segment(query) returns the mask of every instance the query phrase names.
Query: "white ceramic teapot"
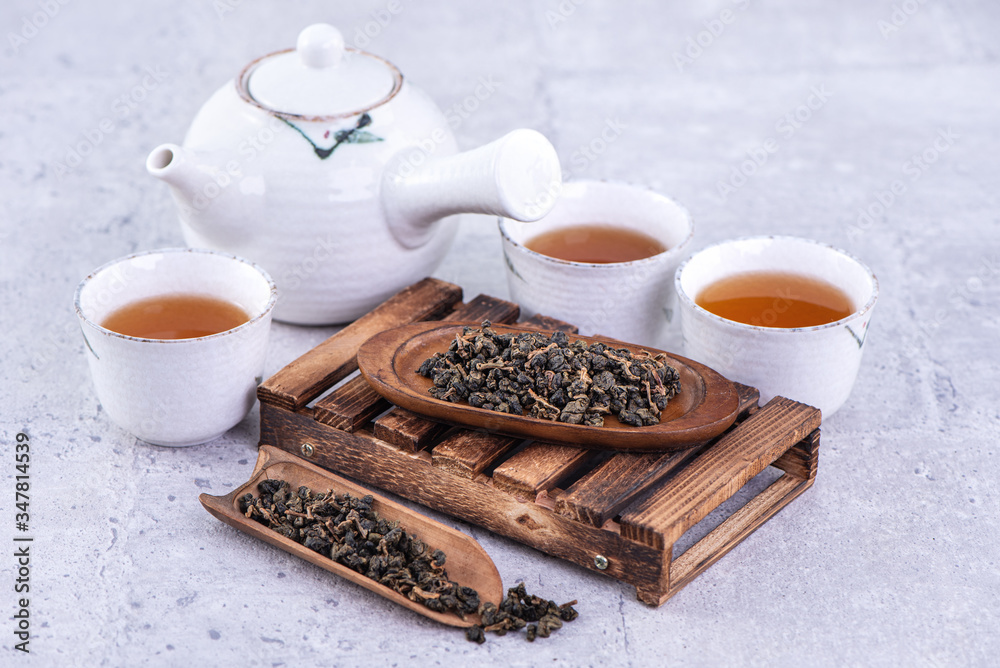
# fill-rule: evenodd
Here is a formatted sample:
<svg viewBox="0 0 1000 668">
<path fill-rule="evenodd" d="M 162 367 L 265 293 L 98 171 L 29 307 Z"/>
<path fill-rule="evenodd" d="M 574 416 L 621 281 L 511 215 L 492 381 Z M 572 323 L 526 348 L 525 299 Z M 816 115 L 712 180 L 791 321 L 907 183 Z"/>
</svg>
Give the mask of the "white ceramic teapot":
<svg viewBox="0 0 1000 668">
<path fill-rule="evenodd" d="M 487 213 L 529 222 L 549 212 L 561 187 L 561 170 L 554 148 L 542 135 L 532 130 L 516 130 L 488 145 L 459 154 L 445 116 L 422 91 L 405 82 L 397 67 L 377 56 L 345 46 L 342 36 L 332 25 L 316 24 L 301 32 L 296 48 L 255 59 L 210 98 L 195 118 L 182 146 L 166 143 L 153 150 L 147 160 L 147 171 L 171 185 L 188 245 L 225 251 L 257 261 L 273 276 L 280 294 L 274 317 L 297 324 L 328 324 L 352 321 L 405 286 L 430 274 L 443 258 L 455 234 L 458 213 Z"/>
</svg>

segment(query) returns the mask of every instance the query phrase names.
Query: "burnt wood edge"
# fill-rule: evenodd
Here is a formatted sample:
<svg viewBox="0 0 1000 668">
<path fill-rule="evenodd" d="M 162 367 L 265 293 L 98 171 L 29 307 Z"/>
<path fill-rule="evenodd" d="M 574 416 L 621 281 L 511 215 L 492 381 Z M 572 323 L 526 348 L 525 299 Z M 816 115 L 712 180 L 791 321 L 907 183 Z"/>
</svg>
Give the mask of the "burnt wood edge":
<svg viewBox="0 0 1000 668">
<path fill-rule="evenodd" d="M 707 447 L 706 442 L 688 450 L 670 453 L 618 452 L 594 468 L 560 495 L 556 502 L 556 512 L 571 519 L 600 527 L 639 499 L 648 491 L 688 463 Z M 644 470 L 638 473 L 633 467 Z M 655 462 L 648 461 L 655 458 Z"/>
<path fill-rule="evenodd" d="M 493 470 L 492 478 L 494 487 L 517 497 L 528 499 L 535 498 L 542 492 L 552 492 L 563 481 L 580 473 L 592 463 L 598 453 L 594 451 L 565 444 L 557 444 L 542 442 L 534 442 L 513 458 L 509 458 Z M 536 484 L 527 484 L 522 478 L 504 468 L 519 456 L 524 456 L 536 447 L 547 448 L 553 446 L 564 448 L 565 457 L 560 461 L 546 468 L 546 475 Z"/>
<path fill-rule="evenodd" d="M 815 479 L 818 470 L 819 448 L 822 429 L 818 428 L 811 433 L 804 439 L 790 448 L 771 465 L 796 477 L 804 479 Z"/>
<path fill-rule="evenodd" d="M 314 403 L 314 419 L 330 426 L 350 432 L 368 423 L 391 406 L 389 402 L 376 393 L 364 379 L 359 375 L 345 383 L 332 393 Z"/>
<path fill-rule="evenodd" d="M 558 331 L 562 331 L 571 334 L 577 334 L 578 330 L 577 326 L 562 320 L 538 314 L 536 314 L 516 323 L 521 327 L 528 329 L 532 329 L 543 332 Z"/>
<path fill-rule="evenodd" d="M 317 407 L 314 412 L 314 419 L 335 428 L 348 432 L 353 432 L 370 422 L 380 414 L 391 407 L 390 403 L 381 398 L 361 410 L 346 415 L 339 412 L 334 412 L 322 407 Z"/>
<path fill-rule="evenodd" d="M 438 443 L 453 427 L 447 424 L 426 419 L 417 414 L 394 405 L 389 412 L 372 423 L 372 429 L 374 437 L 395 448 L 410 453 L 414 453 L 428 450 Z"/>
<path fill-rule="evenodd" d="M 678 556 L 667 560 L 668 577 L 663 579 L 656 588 L 637 589 L 638 599 L 653 606 L 661 605 L 728 553 L 814 484 L 818 465 L 818 449 L 821 431 L 818 427 L 806 437 L 791 447 L 770 465 L 783 471 L 782 475 L 736 510 L 718 526 Z M 666 555 L 672 555 L 673 543 L 666 547 Z"/>
<path fill-rule="evenodd" d="M 687 531 L 732 496 L 756 475 L 772 464 L 784 453 L 819 428 L 821 421 L 819 409 L 778 396 L 737 427 L 723 434 L 667 483 L 634 504 L 621 514 L 621 532 L 627 537 L 657 547 L 672 545 Z"/>
<path fill-rule="evenodd" d="M 582 505 L 575 503 L 571 497 L 573 490 L 567 490 L 567 494 L 559 497 L 556 504 L 556 511 L 560 514 L 575 520 L 588 523 L 599 527 L 645 494 L 648 490 L 688 464 L 722 436 L 722 434 L 708 442 L 696 445 L 690 449 L 670 453 L 670 460 L 657 464 L 655 472 L 651 471 L 647 478 L 633 488 L 623 492 L 615 502 L 607 505 L 602 512 L 595 513 L 586 505 L 592 500 L 584 499 Z M 758 409 L 759 392 L 756 388 L 738 383 L 733 383 L 738 395 L 739 404 L 736 422 L 724 434 L 737 428 L 741 422 Z M 636 453 L 622 453 L 605 462 L 600 466 L 610 466 L 623 455 L 648 456 L 656 453 L 634 452 Z"/>
<path fill-rule="evenodd" d="M 737 421 L 745 419 L 759 408 L 759 390 L 753 387 L 734 382 L 732 383 L 736 389 L 739 399 L 739 405 Z"/>
<path fill-rule="evenodd" d="M 339 342 L 355 338 L 358 333 L 374 327 L 372 334 L 385 328 L 385 323 L 379 324 L 379 320 L 387 317 L 397 324 L 427 320 L 436 320 L 447 316 L 462 299 L 462 288 L 454 284 L 428 277 L 405 288 L 324 341 L 291 362 L 259 385 L 256 392 L 258 398 L 261 402 L 284 407 L 291 410 L 301 409 L 325 390 L 349 375 L 357 368 L 356 362 L 349 358 L 338 364 L 323 365 L 325 373 L 302 382 L 302 376 L 307 375 L 311 366 L 329 350 L 337 348 Z M 355 354 L 362 341 L 357 342 L 351 355 Z"/>
<path fill-rule="evenodd" d="M 468 322 L 478 326 L 484 320 L 489 320 L 494 324 L 510 324 L 516 322 L 520 314 L 520 306 L 516 303 L 483 294 L 479 294 L 466 302 L 455 305 L 452 311 L 446 315 L 437 319 L 443 322 Z M 425 320 L 433 320 L 432 317 Z"/>
<path fill-rule="evenodd" d="M 261 404 L 261 444 L 269 444 L 299 456 L 304 443 L 313 444 L 311 461 L 321 466 L 402 496 L 413 501 L 488 529 L 551 555 L 647 590 L 668 579 L 669 554 L 655 548 L 623 538 L 617 531 L 596 528 L 560 516 L 551 509 L 534 502 L 520 500 L 478 479 L 465 479 L 432 466 L 425 458 L 403 452 L 365 432 L 349 434 L 315 421 L 311 417 L 276 406 Z M 607 569 L 599 569 L 594 562 L 599 555 L 607 558 Z"/>
<path fill-rule="evenodd" d="M 432 465 L 449 471 L 467 478 L 475 478 L 525 440 L 518 437 L 503 437 L 492 433 L 464 430 L 444 439 L 431 449 L 431 459 Z"/>
</svg>

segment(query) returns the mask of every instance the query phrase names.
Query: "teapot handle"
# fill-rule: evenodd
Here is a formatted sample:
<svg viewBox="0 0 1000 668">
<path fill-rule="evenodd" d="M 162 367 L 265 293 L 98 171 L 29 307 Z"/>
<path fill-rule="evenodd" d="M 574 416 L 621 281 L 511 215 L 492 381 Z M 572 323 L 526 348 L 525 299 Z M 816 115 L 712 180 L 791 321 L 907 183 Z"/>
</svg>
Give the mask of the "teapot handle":
<svg viewBox="0 0 1000 668">
<path fill-rule="evenodd" d="M 446 216 L 462 213 L 492 214 L 526 222 L 536 221 L 549 213 L 557 200 L 562 184 L 561 167 L 554 147 L 543 135 L 534 130 L 518 129 L 491 143 L 469 151 L 442 158 L 430 158 L 418 148 L 400 151 L 386 166 L 382 181 L 381 200 L 392 233 L 403 246 L 414 248 L 424 244 L 431 236 L 433 223 Z"/>
</svg>

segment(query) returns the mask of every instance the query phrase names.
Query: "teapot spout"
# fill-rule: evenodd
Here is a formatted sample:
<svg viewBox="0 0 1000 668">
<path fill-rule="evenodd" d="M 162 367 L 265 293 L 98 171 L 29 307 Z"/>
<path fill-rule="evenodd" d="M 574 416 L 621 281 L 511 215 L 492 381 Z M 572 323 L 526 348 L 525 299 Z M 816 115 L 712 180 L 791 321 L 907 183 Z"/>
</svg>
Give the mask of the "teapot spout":
<svg viewBox="0 0 1000 668">
<path fill-rule="evenodd" d="M 404 246 L 414 248 L 426 243 L 433 231 L 433 223 L 446 216 L 462 213 L 477 213 L 497 215 L 525 222 L 535 221 L 545 216 L 554 206 L 562 187 L 561 167 L 554 146 L 542 135 L 535 130 L 518 129 L 485 146 L 445 158 L 430 159 L 418 149 L 400 151 L 386 167 L 382 181 L 381 200 L 393 235 Z"/>
<path fill-rule="evenodd" d="M 147 171 L 153 176 L 160 179 L 170 185 L 178 202 L 182 207 L 186 205 L 190 207 L 207 182 L 211 180 L 210 175 L 198 165 L 190 151 L 176 144 L 167 143 L 159 146 L 152 151 L 147 158 L 146 165 Z"/>
</svg>

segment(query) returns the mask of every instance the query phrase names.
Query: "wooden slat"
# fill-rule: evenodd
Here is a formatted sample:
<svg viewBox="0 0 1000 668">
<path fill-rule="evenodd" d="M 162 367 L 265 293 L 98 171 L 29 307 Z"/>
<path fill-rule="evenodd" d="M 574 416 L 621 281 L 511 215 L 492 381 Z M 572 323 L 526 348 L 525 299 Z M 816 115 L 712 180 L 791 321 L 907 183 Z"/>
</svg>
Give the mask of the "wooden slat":
<svg viewBox="0 0 1000 668">
<path fill-rule="evenodd" d="M 600 526 L 623 510 L 634 500 L 692 456 L 698 450 L 694 449 L 665 455 L 657 453 L 640 454 L 634 453 L 618 453 L 575 483 L 557 500 L 556 509 L 559 513 L 577 520 Z M 739 417 L 744 418 L 757 408 L 759 394 L 758 389 L 735 383 L 739 396 Z"/>
<path fill-rule="evenodd" d="M 442 319 L 448 321 L 466 321 L 478 324 L 483 320 L 489 320 L 496 324 L 508 324 L 516 321 L 520 313 L 520 306 L 511 302 L 480 294 L 466 303 L 456 307 L 452 312 Z"/>
<path fill-rule="evenodd" d="M 529 329 L 533 329 L 546 332 L 559 331 L 563 331 L 569 333 L 577 333 L 578 329 L 576 326 L 564 321 L 554 318 L 542 315 L 536 314 L 517 324 L 520 326 Z"/>
<path fill-rule="evenodd" d="M 561 444 L 536 442 L 531 444 L 496 468 L 492 475 L 494 486 L 513 495 L 527 499 L 534 499 L 539 492 L 550 490 L 566 477 L 575 473 L 594 455 L 594 451 Z"/>
<path fill-rule="evenodd" d="M 792 446 L 807 436 L 820 425 L 820 413 L 818 409 L 780 397 L 776 397 L 743 422 L 738 429 L 727 433 L 665 484 L 621 516 L 622 536 L 656 547 L 673 544 L 684 532 L 703 518 Z"/>
<path fill-rule="evenodd" d="M 391 404 L 375 392 L 362 376 L 357 376 L 342 385 L 329 395 L 316 402 L 314 416 L 319 421 L 339 429 L 351 432 L 372 419 L 389 408 Z"/>
<path fill-rule="evenodd" d="M 520 443 L 524 439 L 507 437 L 476 431 L 462 430 L 446 438 L 434 448 L 431 454 L 433 465 L 466 478 L 473 478 L 484 470 L 506 452 Z"/>
<path fill-rule="evenodd" d="M 817 429 L 803 440 L 791 448 L 774 462 L 774 466 L 797 478 L 806 479 L 814 479 L 817 473 L 818 461 L 818 452 L 821 430 Z"/>
<path fill-rule="evenodd" d="M 617 453 L 571 486 L 557 500 L 556 511 L 562 515 L 600 527 L 608 520 L 612 518 L 653 485 L 692 456 L 688 450 L 674 453 Z"/>
<path fill-rule="evenodd" d="M 407 452 L 416 452 L 432 445 L 450 428 L 448 425 L 432 421 L 404 409 L 397 407 L 374 422 L 374 433 L 376 437 Z"/>
<path fill-rule="evenodd" d="M 396 407 L 374 422 L 375 436 L 404 450 L 411 452 L 424 449 L 439 438 L 448 427 L 422 417 L 409 411 Z M 520 311 L 519 307 L 513 303 L 484 295 L 479 295 L 467 303 L 460 305 L 444 319 L 451 321 L 479 323 L 483 320 L 488 319 L 495 323 L 510 323 L 516 321 Z"/>
<path fill-rule="evenodd" d="M 648 603 L 659 606 L 727 553 L 812 485 L 812 480 L 803 480 L 784 474 L 707 535 L 672 562 L 669 571 L 669 587 L 666 593 L 648 600 L 640 589 L 638 597 Z"/>
<path fill-rule="evenodd" d="M 348 376 L 357 368 L 356 353 L 361 344 L 377 332 L 407 323 L 438 318 L 451 311 L 453 305 L 462 299 L 461 287 L 432 278 L 428 278 L 405 289 L 291 363 L 260 385 L 257 392 L 261 401 L 293 410 L 301 408 L 337 382 Z"/>
</svg>

